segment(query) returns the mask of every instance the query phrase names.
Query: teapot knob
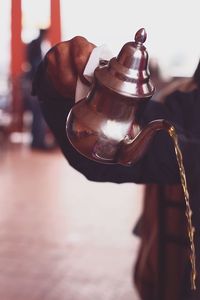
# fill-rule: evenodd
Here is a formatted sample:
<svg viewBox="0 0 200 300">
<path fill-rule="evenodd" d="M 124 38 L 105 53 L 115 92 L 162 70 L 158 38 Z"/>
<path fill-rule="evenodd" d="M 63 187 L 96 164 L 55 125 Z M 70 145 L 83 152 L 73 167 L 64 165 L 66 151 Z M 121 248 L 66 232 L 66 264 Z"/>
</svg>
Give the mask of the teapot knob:
<svg viewBox="0 0 200 300">
<path fill-rule="evenodd" d="M 138 30 L 135 35 L 135 42 L 138 43 L 142 43 L 142 44 L 146 41 L 147 35 L 147 34 L 144 28 L 142 28 Z"/>
</svg>

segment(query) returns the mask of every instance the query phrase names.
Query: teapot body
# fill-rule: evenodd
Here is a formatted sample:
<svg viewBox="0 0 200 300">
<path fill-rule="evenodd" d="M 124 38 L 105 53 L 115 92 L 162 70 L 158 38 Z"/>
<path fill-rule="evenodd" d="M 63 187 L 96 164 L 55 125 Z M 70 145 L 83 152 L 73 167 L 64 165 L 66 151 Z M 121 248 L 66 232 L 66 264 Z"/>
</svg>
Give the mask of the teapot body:
<svg viewBox="0 0 200 300">
<path fill-rule="evenodd" d="M 118 160 L 118 151 L 124 140 L 128 136 L 134 139 L 134 138 L 140 131 L 139 120 L 147 102 L 147 99 L 141 99 L 124 96 L 113 91 L 96 81 L 87 97 L 83 99 L 74 106 L 68 115 L 66 125 L 68 138 L 72 144 L 78 151 L 89 159 L 96 160 L 106 163 L 116 163 Z"/>
</svg>

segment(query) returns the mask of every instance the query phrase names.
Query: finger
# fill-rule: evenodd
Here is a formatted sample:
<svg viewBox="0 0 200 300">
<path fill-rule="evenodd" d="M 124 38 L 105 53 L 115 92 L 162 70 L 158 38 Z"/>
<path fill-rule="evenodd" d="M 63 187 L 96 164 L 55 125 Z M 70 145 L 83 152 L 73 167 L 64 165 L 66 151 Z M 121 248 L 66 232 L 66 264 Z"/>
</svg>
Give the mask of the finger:
<svg viewBox="0 0 200 300">
<path fill-rule="evenodd" d="M 84 70 L 89 58 L 92 51 L 95 47 L 95 45 L 89 42 L 88 41 L 88 40 L 80 36 L 77 36 L 71 40 L 71 53 L 73 58 L 72 60 L 74 64 L 74 68 L 75 68 L 77 73 L 79 77 L 82 82 L 88 85 L 90 85 L 90 84 L 83 74 Z"/>
<path fill-rule="evenodd" d="M 48 54 L 47 61 L 48 61 L 47 72 L 55 87 L 61 95 L 68 97 L 74 97 L 75 90 L 77 78 L 77 72 L 73 64 L 70 53 L 70 41 L 60 43 L 59 44 L 52 48 Z"/>
</svg>

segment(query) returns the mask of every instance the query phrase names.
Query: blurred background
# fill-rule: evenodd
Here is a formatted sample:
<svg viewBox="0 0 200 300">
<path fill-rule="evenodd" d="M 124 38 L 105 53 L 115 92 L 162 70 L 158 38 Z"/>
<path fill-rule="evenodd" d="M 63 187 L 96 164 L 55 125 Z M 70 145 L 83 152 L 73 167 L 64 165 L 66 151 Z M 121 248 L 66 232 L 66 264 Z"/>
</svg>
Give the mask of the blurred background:
<svg viewBox="0 0 200 300">
<path fill-rule="evenodd" d="M 50 47 L 62 40 L 67 40 L 76 35 L 82 35 L 97 45 L 107 44 L 116 56 L 124 43 L 134 40 L 134 33 L 143 26 L 146 30 L 148 38 L 145 44 L 149 53 L 151 69 L 157 71 L 155 81 L 158 90 L 175 79 L 192 76 L 199 59 L 200 48 L 199 21 L 199 0 L 183 1 L 160 1 L 156 0 L 146 1 L 125 0 L 121 2 L 112 0 L 108 1 L 76 0 L 71 1 L 61 0 L 0 0 L 0 187 L 0 299 L 9 300 L 66 300 L 139 299 L 132 283 L 132 273 L 140 240 L 132 234 L 132 230 L 142 211 L 143 199 L 143 186 L 132 184 L 91 183 L 80 174 L 71 168 L 62 156 L 51 133 L 45 123 L 37 107 L 34 106 L 30 95 L 32 77 L 38 63 Z"/>
</svg>

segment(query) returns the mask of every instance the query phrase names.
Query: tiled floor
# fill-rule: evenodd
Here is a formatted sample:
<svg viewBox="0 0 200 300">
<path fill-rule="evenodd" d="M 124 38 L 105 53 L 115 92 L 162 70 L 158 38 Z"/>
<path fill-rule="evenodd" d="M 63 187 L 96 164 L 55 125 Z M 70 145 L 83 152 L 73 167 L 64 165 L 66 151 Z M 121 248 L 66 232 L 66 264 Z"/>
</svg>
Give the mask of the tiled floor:
<svg viewBox="0 0 200 300">
<path fill-rule="evenodd" d="M 109 183 L 103 184 L 90 182 L 70 167 L 59 152 L 50 153 L 32 152 L 26 148 L 16 148 L 0 152 L 0 300 L 139 300 L 136 292 L 132 286 L 131 279 L 132 266 L 136 255 L 139 242 L 131 233 L 132 228 L 141 210 L 142 204 L 142 188 L 133 184 L 114 185 Z"/>
</svg>

